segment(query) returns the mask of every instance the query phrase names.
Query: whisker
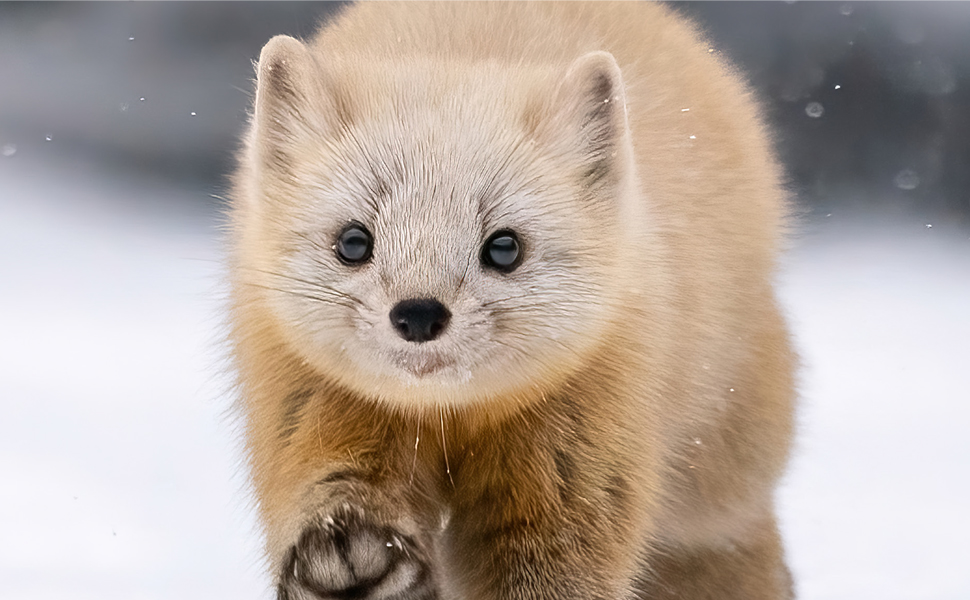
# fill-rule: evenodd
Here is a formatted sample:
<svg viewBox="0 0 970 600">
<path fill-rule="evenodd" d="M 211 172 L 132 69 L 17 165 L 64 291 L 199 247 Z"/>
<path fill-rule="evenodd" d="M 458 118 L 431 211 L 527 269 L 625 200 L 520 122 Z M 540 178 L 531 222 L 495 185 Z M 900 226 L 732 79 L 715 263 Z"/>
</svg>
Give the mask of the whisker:
<svg viewBox="0 0 970 600">
<path fill-rule="evenodd" d="M 472 259 L 473 258 L 469 257 L 462 275 L 460 280 L 456 288 L 456 292 L 461 289 L 465 282 L 468 271 L 471 265 Z"/>
<path fill-rule="evenodd" d="M 520 303 L 497 307 L 489 309 L 495 311 L 504 311 L 513 310 L 517 308 L 548 306 L 554 306 L 555 302 L 540 300 L 534 300 L 530 302 Z M 506 302 L 519 299 L 528 298 L 532 298 L 533 294 L 523 294 L 525 295 L 511 296 L 482 303 L 480 307 L 488 307 L 500 302 Z M 603 304 L 602 300 L 593 295 L 581 295 L 580 297 L 585 305 L 600 306 Z"/>
<path fill-rule="evenodd" d="M 410 476 L 409 486 L 413 486 L 414 475 L 418 456 L 418 448 L 420 440 L 421 425 L 421 421 L 419 418 L 417 421 L 417 430 L 414 448 L 414 456 L 413 458 Z"/>
<path fill-rule="evenodd" d="M 333 248 L 328 248 L 322 245 L 317 241 L 313 239 L 305 233 L 297 231 L 292 232 L 302 239 L 310 243 L 313 248 L 322 251 L 331 251 Z"/>
<path fill-rule="evenodd" d="M 439 416 L 441 427 L 441 435 L 442 447 L 446 468 L 446 472 L 453 488 L 455 488 L 455 484 L 451 473 L 446 446 L 444 422 L 443 415 L 443 409 L 439 406 Z"/>
<path fill-rule="evenodd" d="M 496 299 L 483 303 L 479 306 L 485 307 L 499 302 L 503 302 L 516 299 L 523 298 L 531 297 L 533 295 L 531 294 L 526 294 L 510 296 L 505 297 Z"/>
<path fill-rule="evenodd" d="M 320 296 L 296 290 L 291 290 L 247 282 L 246 285 L 260 289 L 288 294 L 323 303 L 351 308 L 356 307 L 352 304 L 340 300 L 344 299 L 338 296 L 332 297 Z"/>
<path fill-rule="evenodd" d="M 349 300 L 359 305 L 363 306 L 363 302 L 357 298 L 350 294 L 318 282 L 311 281 L 289 275 L 261 269 L 247 268 L 249 271 L 263 274 L 304 284 L 310 287 L 314 291 L 325 291 L 332 295 Z"/>
</svg>

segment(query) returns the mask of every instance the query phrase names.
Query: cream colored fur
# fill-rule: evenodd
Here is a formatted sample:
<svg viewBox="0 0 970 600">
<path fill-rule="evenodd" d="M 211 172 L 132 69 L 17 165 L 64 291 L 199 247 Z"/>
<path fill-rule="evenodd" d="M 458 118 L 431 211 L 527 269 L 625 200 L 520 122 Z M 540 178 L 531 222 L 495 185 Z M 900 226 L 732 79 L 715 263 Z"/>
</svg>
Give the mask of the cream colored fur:
<svg viewBox="0 0 970 600">
<path fill-rule="evenodd" d="M 280 598 L 328 597 L 498 599 L 632 598 L 788 598 L 791 588 L 773 516 L 772 489 L 785 464 L 791 433 L 793 359 L 771 286 L 785 213 L 777 165 L 750 95 L 688 25 L 659 4 L 631 3 L 360 4 L 347 9 L 310 43 L 280 36 L 270 41 L 260 56 L 254 118 L 234 182 L 231 243 L 232 335 L 255 488 L 267 536 L 267 553 Z M 417 345 L 396 335 L 387 314 L 400 300 L 428 297 L 441 301 L 453 315 L 441 338 Z M 524 261 L 506 275 L 481 265 L 482 244 L 491 232 L 512 228 L 523 242 Z M 334 255 L 335 238 L 350 221 L 364 224 L 374 236 L 373 257 L 365 265 L 347 266 Z"/>
</svg>

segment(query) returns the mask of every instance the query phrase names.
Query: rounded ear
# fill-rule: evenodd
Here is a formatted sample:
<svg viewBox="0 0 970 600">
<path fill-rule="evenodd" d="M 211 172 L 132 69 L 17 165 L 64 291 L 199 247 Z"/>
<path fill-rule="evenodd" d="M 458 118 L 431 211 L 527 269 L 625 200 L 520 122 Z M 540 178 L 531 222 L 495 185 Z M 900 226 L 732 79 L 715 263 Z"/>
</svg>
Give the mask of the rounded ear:
<svg viewBox="0 0 970 600">
<path fill-rule="evenodd" d="M 558 143 L 565 143 L 578 150 L 578 157 L 585 167 L 584 175 L 589 185 L 612 181 L 618 181 L 631 154 L 630 135 L 627 117 L 625 91 L 620 70 L 612 54 L 600 50 L 582 55 L 571 64 L 556 91 L 553 102 L 553 120 Z"/>
<path fill-rule="evenodd" d="M 262 49 L 258 60 L 257 73 L 256 117 L 264 119 L 274 112 L 298 105 L 304 99 L 306 82 L 312 78 L 312 58 L 303 43 L 289 36 L 279 35 L 272 38 Z"/>
<path fill-rule="evenodd" d="M 260 163 L 286 172 L 289 162 L 286 149 L 292 147 L 295 141 L 307 135 L 327 135 L 336 125 L 337 115 L 332 87 L 329 83 L 326 72 L 320 68 L 310 50 L 301 42 L 289 36 L 279 35 L 270 40 L 262 49 L 257 67 L 257 84 L 253 125 L 253 140 Z"/>
</svg>

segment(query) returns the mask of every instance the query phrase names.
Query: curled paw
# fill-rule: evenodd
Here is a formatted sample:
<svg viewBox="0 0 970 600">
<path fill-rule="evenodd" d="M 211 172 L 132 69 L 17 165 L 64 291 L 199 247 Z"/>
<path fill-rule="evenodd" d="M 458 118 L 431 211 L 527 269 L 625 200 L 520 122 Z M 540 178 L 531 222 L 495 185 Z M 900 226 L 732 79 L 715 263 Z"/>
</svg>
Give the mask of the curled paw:
<svg viewBox="0 0 970 600">
<path fill-rule="evenodd" d="M 358 511 L 346 510 L 335 515 L 322 518 L 304 529 L 295 545 L 289 549 L 283 563 L 277 595 L 278 600 L 360 599 L 373 600 L 431 600 L 434 596 L 431 590 L 428 566 L 412 539 L 387 526 L 375 525 Z"/>
</svg>

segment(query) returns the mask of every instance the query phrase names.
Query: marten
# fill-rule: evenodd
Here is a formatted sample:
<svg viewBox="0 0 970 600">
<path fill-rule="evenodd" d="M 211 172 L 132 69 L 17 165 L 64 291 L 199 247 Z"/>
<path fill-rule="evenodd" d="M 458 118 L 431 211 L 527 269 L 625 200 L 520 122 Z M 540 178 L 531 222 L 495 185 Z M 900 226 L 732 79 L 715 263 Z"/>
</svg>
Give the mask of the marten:
<svg viewBox="0 0 970 600">
<path fill-rule="evenodd" d="M 253 114 L 232 186 L 229 229 L 230 337 L 253 483 L 276 594 L 282 600 L 333 598 L 474 600 L 779 599 L 794 595 L 773 508 L 773 489 L 790 451 L 796 361 L 772 285 L 789 217 L 783 175 L 755 102 L 731 67 L 676 12 L 655 3 L 540 3 L 362 3 L 344 9 L 309 42 L 278 35 L 259 56 Z"/>
</svg>

